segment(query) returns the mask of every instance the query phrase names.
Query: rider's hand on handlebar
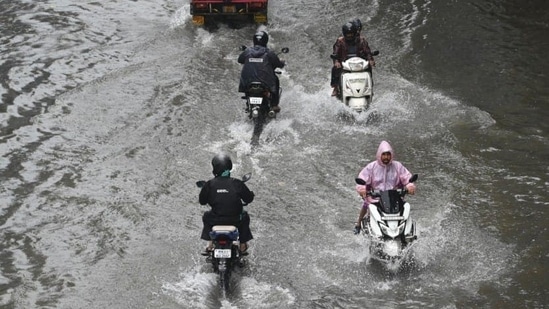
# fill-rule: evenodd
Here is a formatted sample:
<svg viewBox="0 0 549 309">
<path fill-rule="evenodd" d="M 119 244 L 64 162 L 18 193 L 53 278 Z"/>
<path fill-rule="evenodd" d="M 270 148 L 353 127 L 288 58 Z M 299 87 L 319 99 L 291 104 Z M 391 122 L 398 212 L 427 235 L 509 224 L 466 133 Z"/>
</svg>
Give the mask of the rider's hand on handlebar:
<svg viewBox="0 0 549 309">
<path fill-rule="evenodd" d="M 357 191 L 359 194 L 363 199 L 366 198 L 367 194 L 366 186 L 362 186 L 358 188 Z"/>
<path fill-rule="evenodd" d="M 371 67 L 375 67 L 375 61 L 373 60 L 369 60 L 369 66 Z"/>
<path fill-rule="evenodd" d="M 408 183 L 406 186 L 407 193 L 412 195 L 415 194 L 415 187 L 414 183 Z"/>
<path fill-rule="evenodd" d="M 340 68 L 342 67 L 341 62 L 337 60 L 335 60 L 334 63 L 334 67 L 339 69 Z"/>
</svg>

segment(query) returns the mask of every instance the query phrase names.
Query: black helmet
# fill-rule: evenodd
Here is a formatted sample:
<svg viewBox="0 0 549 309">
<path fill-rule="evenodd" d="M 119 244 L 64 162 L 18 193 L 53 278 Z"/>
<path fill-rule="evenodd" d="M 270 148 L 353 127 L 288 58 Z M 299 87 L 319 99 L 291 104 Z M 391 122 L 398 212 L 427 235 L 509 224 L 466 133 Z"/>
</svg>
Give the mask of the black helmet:
<svg viewBox="0 0 549 309">
<path fill-rule="evenodd" d="M 213 171 L 214 176 L 220 176 L 224 171 L 229 170 L 229 172 L 232 168 L 232 163 L 231 158 L 227 155 L 223 153 L 217 155 L 212 159 L 212 163 Z"/>
<path fill-rule="evenodd" d="M 264 31 L 260 31 L 256 33 L 255 33 L 253 37 L 253 41 L 254 45 L 259 45 L 265 47 L 266 47 L 269 39 L 268 33 Z"/>
<path fill-rule="evenodd" d="M 353 23 L 356 27 L 358 32 L 360 32 L 362 29 L 362 24 L 360 19 L 358 18 L 355 19 L 350 22 Z"/>
<path fill-rule="evenodd" d="M 357 27 L 354 23 L 349 22 L 342 26 L 342 33 L 345 38 L 345 40 L 349 41 L 353 41 L 356 39 L 357 35 L 358 32 Z"/>
</svg>

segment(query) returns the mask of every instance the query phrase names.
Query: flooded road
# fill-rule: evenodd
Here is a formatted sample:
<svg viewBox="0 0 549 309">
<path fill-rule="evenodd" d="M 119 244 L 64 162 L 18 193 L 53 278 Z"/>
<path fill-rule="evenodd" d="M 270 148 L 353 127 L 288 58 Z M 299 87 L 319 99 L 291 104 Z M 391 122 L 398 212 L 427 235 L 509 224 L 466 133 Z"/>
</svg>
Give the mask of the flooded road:
<svg viewBox="0 0 549 309">
<path fill-rule="evenodd" d="M 243 111 L 244 103 L 237 91 L 240 66 L 236 61 L 240 46 L 250 44 L 256 25 L 234 29 L 222 24 L 215 32 L 195 27 L 190 21 L 188 0 L 86 2 L 55 0 L 37 2 L 1 0 L 0 103 L 0 308 L 535 308 L 545 308 L 548 258 L 549 148 L 547 63 L 544 59 L 548 42 L 547 4 L 543 1 L 473 1 L 463 4 L 422 1 L 274 1 L 269 4 L 270 48 L 290 47 L 281 79 L 281 113 L 264 127 L 256 147 L 251 144 L 253 127 Z M 380 140 L 390 140 L 398 159 L 419 176 L 417 195 L 409 198 L 418 227 L 419 240 L 413 248 L 411 266 L 402 271 L 386 269 L 370 256 L 364 240 L 351 232 L 361 202 L 354 190 L 354 176 L 373 158 Z M 247 267 L 238 271 L 232 292 L 222 296 L 214 273 L 199 254 L 204 245 L 199 239 L 202 212 L 208 208 L 199 205 L 195 181 L 211 177 L 210 159 L 220 150 L 230 153 L 234 161 L 233 177 L 252 172 L 249 184 L 257 199 L 248 206 L 254 238 Z M 343 117 L 349 113 L 329 94 L 330 50 L 345 20 L 360 16 L 371 48 L 380 50 L 374 74 L 376 88 L 372 108 L 366 114 Z"/>
</svg>

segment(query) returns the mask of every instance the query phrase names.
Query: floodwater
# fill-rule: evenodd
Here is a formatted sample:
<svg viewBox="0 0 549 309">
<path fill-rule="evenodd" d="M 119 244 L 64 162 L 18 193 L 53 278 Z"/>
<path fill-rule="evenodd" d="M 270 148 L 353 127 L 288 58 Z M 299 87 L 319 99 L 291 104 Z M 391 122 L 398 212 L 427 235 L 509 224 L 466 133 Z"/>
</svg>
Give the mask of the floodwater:
<svg viewBox="0 0 549 309">
<path fill-rule="evenodd" d="M 272 49 L 291 48 L 281 77 L 281 113 L 264 127 L 256 145 L 252 145 L 252 125 L 243 112 L 244 103 L 237 91 L 240 66 L 236 61 L 240 45 L 249 45 L 257 25 L 234 28 L 223 24 L 211 31 L 191 25 L 188 0 L 100 1 L 48 0 L 44 1 L 0 0 L 0 97 L 0 308 L 473 308 L 547 308 L 549 173 L 549 64 L 546 60 L 549 43 L 549 4 L 543 0 L 403 1 L 332 1 L 282 0 L 269 3 L 269 44 Z M 354 190 L 354 177 L 372 159 L 381 140 L 391 141 L 398 159 L 419 176 L 417 195 L 409 197 L 419 234 L 408 266 L 401 269 L 384 267 L 370 255 L 365 239 L 353 235 L 352 228 L 361 202 Z M 220 150 L 232 154 L 234 178 L 252 172 L 248 185 L 256 194 L 256 200 L 248 206 L 253 234 L 247 267 L 237 271 L 228 294 L 221 293 L 214 273 L 199 254 L 204 245 L 199 239 L 202 212 L 208 208 L 199 205 L 195 181 L 211 177 L 210 159 Z M 354 116 L 329 94 L 330 50 L 345 21 L 360 16 L 371 47 L 380 51 L 374 71 L 375 97 L 370 111 Z"/>
</svg>

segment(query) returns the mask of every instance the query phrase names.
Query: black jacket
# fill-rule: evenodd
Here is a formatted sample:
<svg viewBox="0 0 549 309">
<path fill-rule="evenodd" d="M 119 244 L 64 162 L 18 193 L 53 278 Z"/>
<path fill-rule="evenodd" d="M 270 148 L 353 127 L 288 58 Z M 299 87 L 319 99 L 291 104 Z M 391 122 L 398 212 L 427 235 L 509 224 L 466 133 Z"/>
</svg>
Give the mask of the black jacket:
<svg viewBox="0 0 549 309">
<path fill-rule="evenodd" d="M 285 64 L 274 52 L 265 47 L 258 45 L 249 47 L 240 54 L 238 58 L 238 63 L 244 64 L 241 73 L 239 88 L 239 92 L 245 92 L 250 83 L 260 81 L 268 87 L 273 94 L 278 92 L 276 79 L 278 79 L 274 71 L 277 68 L 283 68 Z"/>
<path fill-rule="evenodd" d="M 214 215 L 222 217 L 229 217 L 239 215 L 243 213 L 243 206 L 242 202 L 247 203 L 251 203 L 254 198 L 254 194 L 241 180 L 229 177 L 215 177 L 204 184 L 199 195 L 199 203 L 202 205 L 209 204 Z"/>
</svg>

